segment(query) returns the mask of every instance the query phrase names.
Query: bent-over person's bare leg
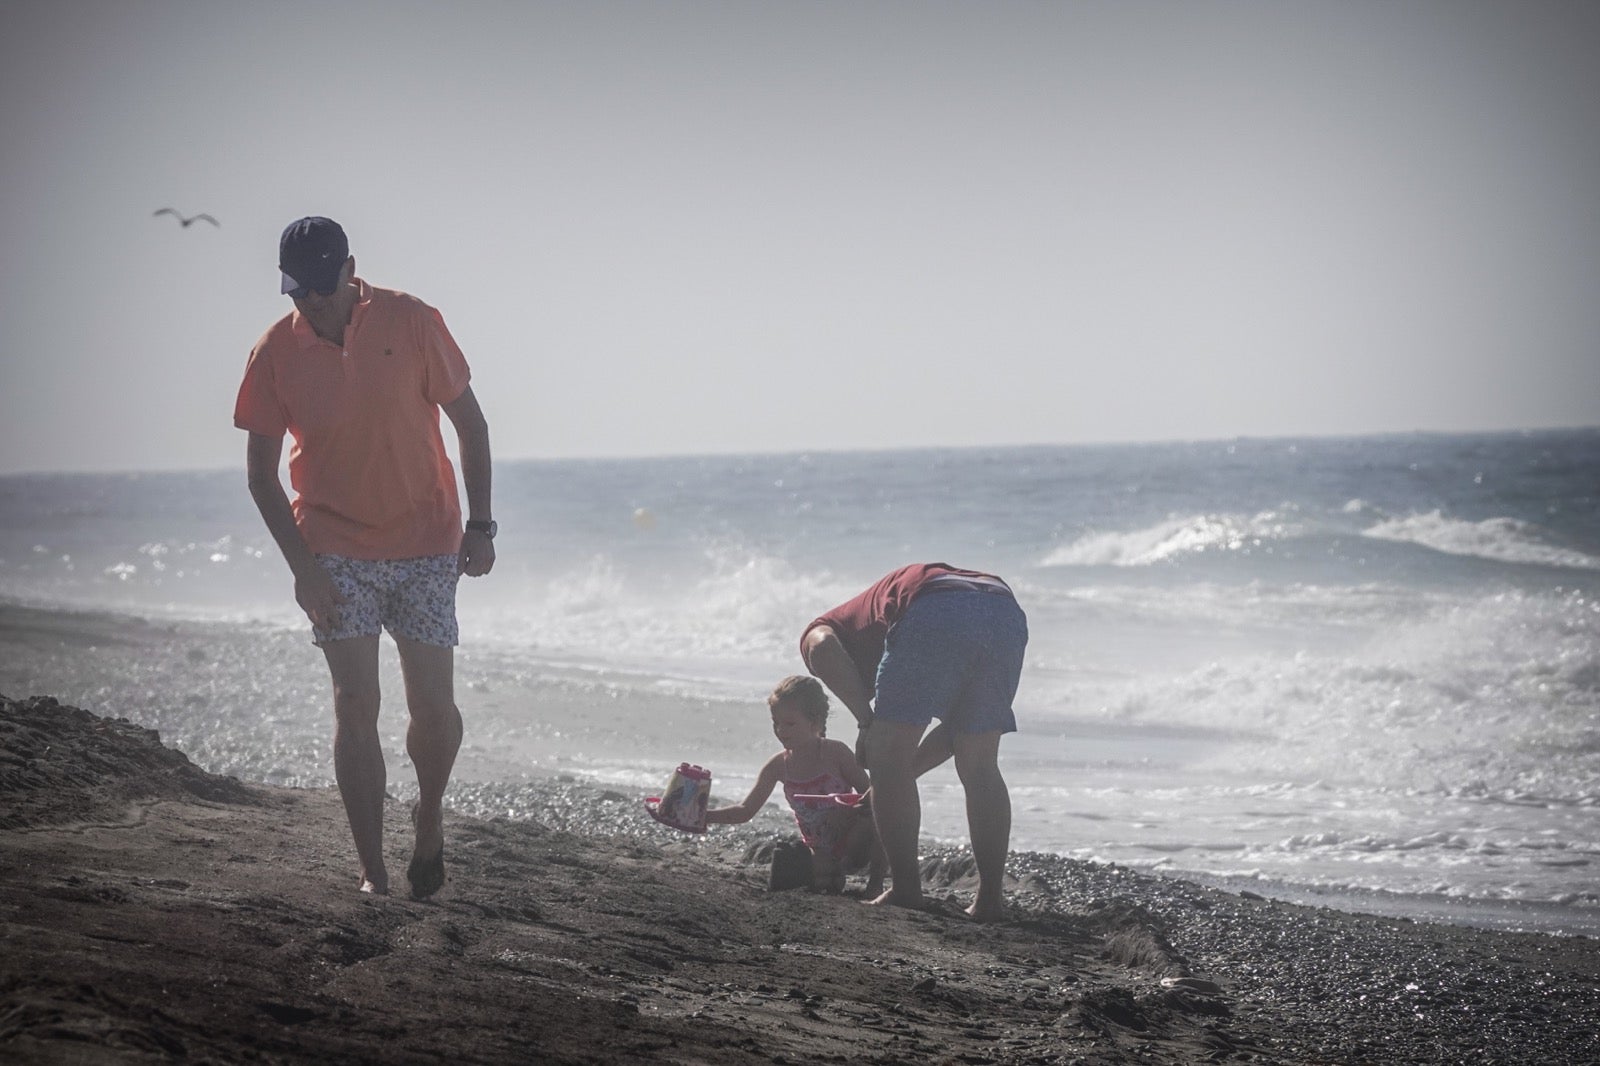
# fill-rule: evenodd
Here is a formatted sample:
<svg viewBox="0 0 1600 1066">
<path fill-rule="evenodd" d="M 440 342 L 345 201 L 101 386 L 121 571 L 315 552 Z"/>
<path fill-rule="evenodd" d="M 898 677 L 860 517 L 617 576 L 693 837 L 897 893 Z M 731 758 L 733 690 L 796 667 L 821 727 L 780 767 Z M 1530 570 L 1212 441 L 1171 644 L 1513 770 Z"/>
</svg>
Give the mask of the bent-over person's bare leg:
<svg viewBox="0 0 1600 1066">
<path fill-rule="evenodd" d="M 426 644 L 396 636 L 410 717 L 405 744 L 417 775 L 419 797 L 412 814 L 416 835 L 414 854 L 407 870 L 413 896 L 421 899 L 435 893 L 444 883 L 442 802 L 463 735 L 462 720 L 453 695 L 453 648 Z"/>
<path fill-rule="evenodd" d="M 952 734 L 956 769 L 964 789 L 971 845 L 979 880 L 976 898 L 966 912 L 980 922 L 996 921 L 1003 917 L 1003 881 L 1011 824 L 1011 807 L 1008 789 L 998 765 L 998 747 L 1002 733 L 991 732 L 978 734 Z"/>
<path fill-rule="evenodd" d="M 389 893 L 388 877 L 382 854 L 382 829 L 386 771 L 377 725 L 380 706 L 377 635 L 326 642 L 322 647 L 331 672 L 334 700 L 335 726 L 333 745 L 336 780 L 343 800 L 361 868 L 361 891 L 379 894 Z"/>
<path fill-rule="evenodd" d="M 870 902 L 918 908 L 923 906 L 918 853 L 920 826 L 920 804 L 914 762 L 925 725 L 874 720 L 868 732 L 869 774 L 872 785 L 872 810 L 880 841 L 887 857 L 892 884 L 889 890 Z"/>
</svg>

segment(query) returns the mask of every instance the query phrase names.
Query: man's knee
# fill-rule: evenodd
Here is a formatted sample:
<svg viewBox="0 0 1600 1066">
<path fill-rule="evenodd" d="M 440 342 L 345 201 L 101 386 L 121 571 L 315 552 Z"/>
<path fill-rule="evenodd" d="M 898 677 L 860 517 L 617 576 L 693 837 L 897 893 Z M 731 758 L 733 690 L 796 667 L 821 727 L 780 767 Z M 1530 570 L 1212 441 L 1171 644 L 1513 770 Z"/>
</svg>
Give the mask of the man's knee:
<svg viewBox="0 0 1600 1066">
<path fill-rule="evenodd" d="M 452 699 L 416 699 L 408 699 L 408 711 L 412 722 L 430 730 L 460 731 L 462 722 L 458 707 Z"/>
<path fill-rule="evenodd" d="M 374 718 L 381 703 L 380 693 L 374 688 L 367 686 L 344 686 L 336 685 L 333 692 L 335 707 L 342 715 L 359 717 L 365 712 L 370 712 Z"/>
<path fill-rule="evenodd" d="M 336 718 L 342 725 L 351 726 L 376 727 L 381 705 L 381 695 L 377 684 L 357 679 L 335 680 L 333 686 L 333 699 Z"/>
<path fill-rule="evenodd" d="M 969 786 L 993 782 L 1002 779 L 1001 772 L 997 762 L 992 761 L 958 762 L 956 767 L 958 778 L 963 784 Z"/>
<path fill-rule="evenodd" d="M 959 780 L 968 788 L 1003 782 L 998 763 L 999 733 L 957 735 L 952 738 L 955 765 Z"/>
<path fill-rule="evenodd" d="M 910 774 L 923 727 L 891 722 L 874 721 L 867 734 L 867 751 L 872 773 Z"/>
</svg>

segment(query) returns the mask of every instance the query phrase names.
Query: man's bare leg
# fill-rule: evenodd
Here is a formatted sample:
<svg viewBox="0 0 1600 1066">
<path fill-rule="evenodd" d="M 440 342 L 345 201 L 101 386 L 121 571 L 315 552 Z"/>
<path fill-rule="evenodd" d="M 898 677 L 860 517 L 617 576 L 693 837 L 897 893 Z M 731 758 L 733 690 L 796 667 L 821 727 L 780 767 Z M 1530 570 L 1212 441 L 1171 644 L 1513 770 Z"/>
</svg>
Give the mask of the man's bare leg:
<svg viewBox="0 0 1600 1066">
<path fill-rule="evenodd" d="M 883 893 L 883 884 L 887 869 L 887 859 L 880 844 L 870 810 L 863 811 L 858 808 L 841 812 L 847 821 L 844 838 L 845 842 L 845 868 L 854 871 L 865 868 L 867 875 L 865 890 L 867 896 L 874 898 Z"/>
<path fill-rule="evenodd" d="M 322 646 L 333 682 L 335 719 L 334 748 L 335 773 L 361 867 L 361 891 L 387 895 L 388 878 L 382 852 L 383 805 L 386 783 L 386 769 L 377 727 L 380 704 L 378 669 L 378 639 L 376 635 L 329 642 Z"/>
<path fill-rule="evenodd" d="M 874 720 L 868 732 L 868 739 L 873 815 L 880 841 L 887 856 L 892 884 L 890 890 L 868 902 L 921 908 L 923 904 L 918 857 L 918 844 L 920 829 L 920 801 L 914 769 L 915 755 L 925 726 Z"/>
<path fill-rule="evenodd" d="M 1011 824 L 1011 808 L 1008 789 L 997 763 L 1000 732 L 954 736 L 954 753 L 957 772 L 964 788 L 972 849 L 979 879 L 977 897 L 966 913 L 982 923 L 1003 918 L 1003 881 Z"/>
<path fill-rule="evenodd" d="M 872 857 L 869 861 L 865 892 L 869 896 L 875 899 L 882 894 L 885 875 L 887 871 L 887 860 L 886 855 L 874 836 Z"/>
<path fill-rule="evenodd" d="M 453 694 L 453 648 L 424 644 L 397 637 L 410 717 L 405 744 L 417 775 L 420 796 L 412 814 L 416 835 L 413 858 L 407 870 L 414 896 L 421 898 L 432 895 L 443 885 L 443 848 L 442 801 L 462 739 L 462 721 Z"/>
<path fill-rule="evenodd" d="M 917 749 L 913 764 L 914 776 L 920 777 L 950 759 L 953 753 L 952 732 L 945 723 L 939 722 L 930 729 L 922 739 Z"/>
</svg>

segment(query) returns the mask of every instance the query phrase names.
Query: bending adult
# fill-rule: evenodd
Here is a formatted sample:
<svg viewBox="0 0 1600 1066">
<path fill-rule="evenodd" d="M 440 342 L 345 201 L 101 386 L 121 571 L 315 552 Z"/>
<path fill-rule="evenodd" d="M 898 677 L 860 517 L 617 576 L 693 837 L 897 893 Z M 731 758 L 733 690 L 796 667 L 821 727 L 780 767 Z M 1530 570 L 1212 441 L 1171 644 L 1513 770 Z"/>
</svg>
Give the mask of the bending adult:
<svg viewBox="0 0 1600 1066">
<path fill-rule="evenodd" d="M 977 895 L 967 912 L 980 922 L 1003 917 L 1003 880 L 1011 823 L 1010 796 L 997 762 L 1000 737 L 1017 729 L 1012 704 L 1018 685 L 1028 636 L 1026 618 L 1007 584 L 996 576 L 931 562 L 897 568 L 856 596 L 813 620 L 801 636 L 801 654 L 809 669 L 855 715 L 860 733 L 856 744 L 872 780 L 874 818 L 889 864 L 893 885 L 873 902 L 917 908 L 923 905 L 918 855 L 921 814 L 917 777 L 953 754 L 965 795 L 970 839 L 979 879 Z M 927 729 L 935 717 L 941 725 Z"/>
<path fill-rule="evenodd" d="M 388 630 L 399 651 L 409 714 L 406 747 L 415 768 L 420 796 L 412 812 L 416 840 L 407 876 L 415 898 L 431 896 L 445 883 L 442 801 L 461 741 L 463 725 L 453 692 L 453 648 L 457 644 L 456 591 L 460 575 L 486 575 L 495 562 L 488 427 L 471 387 L 469 366 L 438 311 L 406 293 L 371 286 L 357 276 L 344 230 L 330 218 L 306 217 L 289 224 L 280 240 L 281 289 L 295 307 L 266 331 L 250 354 L 234 412 L 235 426 L 248 431 L 247 468 L 251 495 L 293 575 L 295 596 L 327 661 L 333 687 L 335 774 L 360 862 L 360 890 L 385 895 L 390 887 L 381 844 L 386 771 L 379 733 L 379 631 Z M 464 533 L 455 475 L 439 430 L 441 409 L 456 431 L 469 514 Z M 288 473 L 296 495 L 291 503 L 278 474 L 284 433 L 293 437 Z"/>
</svg>

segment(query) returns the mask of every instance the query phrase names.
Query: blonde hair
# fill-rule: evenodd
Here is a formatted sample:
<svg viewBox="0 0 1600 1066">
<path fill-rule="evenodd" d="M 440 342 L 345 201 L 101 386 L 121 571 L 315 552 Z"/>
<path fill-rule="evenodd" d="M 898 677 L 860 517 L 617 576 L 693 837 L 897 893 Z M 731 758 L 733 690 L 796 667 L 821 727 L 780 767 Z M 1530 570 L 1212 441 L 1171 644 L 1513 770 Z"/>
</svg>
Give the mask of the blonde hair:
<svg viewBox="0 0 1600 1066">
<path fill-rule="evenodd" d="M 825 736 L 829 705 L 827 694 L 820 682 L 816 678 L 806 675 L 791 675 L 780 682 L 774 689 L 768 699 L 769 709 L 775 709 L 781 703 L 791 703 L 808 719 L 820 727 L 821 735 Z"/>
</svg>

